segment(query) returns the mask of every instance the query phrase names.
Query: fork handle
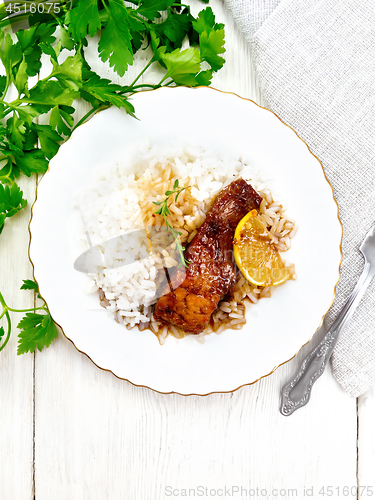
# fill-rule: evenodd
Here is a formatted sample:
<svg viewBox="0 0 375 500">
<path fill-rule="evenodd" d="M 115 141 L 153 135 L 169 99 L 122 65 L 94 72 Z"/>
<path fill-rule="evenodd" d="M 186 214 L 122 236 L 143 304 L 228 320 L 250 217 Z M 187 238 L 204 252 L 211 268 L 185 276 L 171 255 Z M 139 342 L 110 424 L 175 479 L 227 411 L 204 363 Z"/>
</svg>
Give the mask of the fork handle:
<svg viewBox="0 0 375 500">
<path fill-rule="evenodd" d="M 283 387 L 280 411 L 284 416 L 289 416 L 296 410 L 307 404 L 310 398 L 312 387 L 315 382 L 323 373 L 330 358 L 338 339 L 339 335 L 349 321 L 362 298 L 367 288 L 375 273 L 375 269 L 366 261 L 363 271 L 354 289 L 334 322 L 331 326 L 322 340 L 305 358 L 302 362 L 299 370 L 292 380 Z"/>
</svg>

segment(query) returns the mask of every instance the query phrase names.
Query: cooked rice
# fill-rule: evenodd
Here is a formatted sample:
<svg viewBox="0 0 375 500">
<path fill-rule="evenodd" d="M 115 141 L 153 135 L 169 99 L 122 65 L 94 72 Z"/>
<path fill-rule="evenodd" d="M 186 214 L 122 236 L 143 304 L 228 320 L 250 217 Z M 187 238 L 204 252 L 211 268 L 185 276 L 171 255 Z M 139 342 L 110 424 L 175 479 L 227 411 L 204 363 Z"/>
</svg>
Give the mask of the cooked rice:
<svg viewBox="0 0 375 500">
<path fill-rule="evenodd" d="M 129 328 L 137 326 L 142 330 L 149 327 L 157 336 L 161 344 L 169 334 L 180 339 L 186 334 L 176 326 L 165 326 L 153 319 L 152 310 L 156 301 L 158 274 L 165 266 L 171 268 L 177 266 L 176 256 L 159 247 L 160 252 L 151 255 L 146 241 L 134 240 L 131 250 L 124 241 L 115 238 L 137 228 L 164 225 L 163 217 L 154 213 L 157 207 L 152 202 L 164 200 L 166 190 L 172 190 L 175 179 L 179 179 L 179 186 L 191 186 L 181 193 L 176 201 L 171 197 L 169 222 L 175 230 L 181 232 L 180 243 L 187 244 L 194 238 L 217 194 L 228 184 L 240 177 L 250 182 L 263 198 L 258 216 L 266 224 L 275 247 L 281 252 L 288 250 L 297 228 L 295 222 L 288 217 L 282 204 L 274 200 L 270 191 L 259 180 L 251 167 L 236 159 L 220 156 L 216 151 L 179 143 L 168 147 L 152 146 L 145 142 L 128 149 L 124 162 L 98 168 L 95 172 L 94 178 L 86 189 L 78 195 L 77 205 L 83 224 L 80 235 L 80 252 L 92 246 L 114 238 L 113 244 L 107 245 L 103 254 L 105 265 L 99 264 L 95 272 L 89 273 L 91 280 L 86 287 L 89 293 L 98 292 L 101 305 L 106 308 L 115 320 Z M 238 271 L 238 280 L 231 290 L 231 301 L 221 302 L 213 314 L 211 322 L 202 334 L 194 337 L 201 341 L 206 334 L 213 332 L 220 334 L 225 328 L 241 329 L 246 322 L 246 307 L 271 294 L 271 287 L 257 287 L 249 283 Z M 116 267 L 119 262 L 127 263 L 127 259 L 133 264 Z M 290 266 L 290 270 L 295 280 L 294 266 Z M 139 259 L 132 263 L 134 255 Z"/>
</svg>

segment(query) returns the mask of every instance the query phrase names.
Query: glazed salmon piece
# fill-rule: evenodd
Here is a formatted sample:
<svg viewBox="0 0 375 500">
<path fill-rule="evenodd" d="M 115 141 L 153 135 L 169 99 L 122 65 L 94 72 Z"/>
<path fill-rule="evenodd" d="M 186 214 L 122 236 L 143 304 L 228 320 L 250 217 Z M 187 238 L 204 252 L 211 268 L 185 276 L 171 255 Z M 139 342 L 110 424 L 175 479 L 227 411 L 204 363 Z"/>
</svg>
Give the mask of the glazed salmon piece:
<svg viewBox="0 0 375 500">
<path fill-rule="evenodd" d="M 203 331 L 209 322 L 212 314 L 219 302 L 227 293 L 236 280 L 236 275 L 232 249 L 232 242 L 235 230 L 239 222 L 250 210 L 259 208 L 262 199 L 251 186 L 243 178 L 234 181 L 220 192 L 208 213 L 204 222 L 185 252 L 185 257 L 190 263 L 186 271 L 185 279 L 176 289 L 170 291 L 158 299 L 155 307 L 154 318 L 162 323 L 174 325 L 191 334 L 197 334 Z M 172 283 L 185 270 L 176 270 L 175 276 L 171 278 Z"/>
</svg>

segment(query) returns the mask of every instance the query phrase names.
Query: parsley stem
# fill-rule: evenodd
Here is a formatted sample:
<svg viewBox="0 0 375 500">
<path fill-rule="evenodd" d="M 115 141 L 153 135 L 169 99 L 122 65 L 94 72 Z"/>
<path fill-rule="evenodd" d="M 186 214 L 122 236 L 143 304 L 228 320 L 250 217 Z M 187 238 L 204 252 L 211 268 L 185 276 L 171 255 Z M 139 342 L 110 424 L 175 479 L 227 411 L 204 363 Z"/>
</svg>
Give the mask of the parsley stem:
<svg viewBox="0 0 375 500">
<path fill-rule="evenodd" d="M 186 5 L 187 4 L 177 3 L 177 2 L 171 5 L 173 6 L 170 7 L 184 7 L 188 9 L 190 13 L 190 6 Z"/>
<path fill-rule="evenodd" d="M 152 57 L 152 58 L 138 75 L 135 79 L 130 85 L 132 88 L 139 79 L 151 65 L 152 64 L 155 62 L 155 56 Z"/>
<path fill-rule="evenodd" d="M 96 112 L 107 108 L 110 106 L 104 104 L 98 107 L 94 107 L 79 120 L 72 130 L 73 131 L 82 124 L 92 115 Z"/>
<path fill-rule="evenodd" d="M 28 309 L 20 309 L 22 310 L 12 308 L 7 305 L 3 296 L 0 291 L 0 303 L 3 307 L 3 310 L 1 316 L 0 314 L 0 319 L 5 315 L 7 314 L 7 311 L 15 312 L 19 313 L 24 312 L 29 312 L 43 309 L 47 312 L 49 311 L 48 310 L 45 305 L 39 307 L 35 307 Z"/>
<path fill-rule="evenodd" d="M 111 13 L 110 10 L 104 0 L 102 0 L 102 4 L 104 7 L 109 16 L 110 16 Z"/>
<path fill-rule="evenodd" d="M 4 101 L 2 101 L 2 104 L 7 104 L 4 108 L 2 114 L 3 114 L 3 118 L 5 118 L 7 114 L 11 111 L 11 109 L 7 103 L 4 103 Z"/>
<path fill-rule="evenodd" d="M 11 321 L 10 317 L 9 312 L 5 310 L 5 314 L 7 321 L 8 327 L 7 331 L 7 335 L 4 341 L 0 347 L 0 352 L 6 346 L 9 340 L 11 332 Z M 2 313 L 1 318 L 4 314 L 4 311 L 3 314 Z"/>
<path fill-rule="evenodd" d="M 31 309 L 16 309 L 12 308 L 7 305 L 3 296 L 0 291 L 0 303 L 3 308 L 2 312 L 0 315 L 0 320 L 5 316 L 7 321 L 7 325 L 8 325 L 6 338 L 0 347 L 0 352 L 5 347 L 9 340 L 11 333 L 11 320 L 9 312 L 23 313 L 28 312 L 34 312 L 38 310 L 44 310 L 48 316 L 49 312 L 47 305 L 45 303 L 43 306 L 30 308 Z"/>
<path fill-rule="evenodd" d="M 0 182 L 4 182 L 4 181 L 11 184 L 12 185 L 16 184 L 8 175 L 6 176 L 0 176 Z"/>
<path fill-rule="evenodd" d="M 0 291 L 0 303 L 3 307 L 3 312 L 0 317 L 0 319 L 3 317 L 5 309 L 6 310 L 7 310 L 7 306 L 3 296 Z"/>
<path fill-rule="evenodd" d="M 12 185 L 16 183 L 10 178 L 10 173 L 12 172 L 12 168 L 13 168 L 11 160 L 8 157 L 9 170 L 7 174 L 5 175 L 0 175 L 0 182 L 3 182 L 3 180 L 6 182 L 10 183 Z"/>
<path fill-rule="evenodd" d="M 5 88 L 3 92 L 3 96 L 5 97 L 7 93 L 11 83 L 10 75 L 7 73 L 6 77 L 6 81 Z"/>
<path fill-rule="evenodd" d="M 11 332 L 11 321 L 7 306 L 4 299 L 4 298 L 0 291 L 0 303 L 3 307 L 3 310 L 0 316 L 0 320 L 5 314 L 7 321 L 8 327 L 7 331 L 7 335 L 4 341 L 0 347 L 0 351 L 5 347 L 9 340 Z"/>
<path fill-rule="evenodd" d="M 0 176 L 0 181 L 1 183 L 4 182 L 10 183 L 12 185 L 16 184 L 8 175 L 6 176 Z"/>
<path fill-rule="evenodd" d="M 155 89 L 160 87 L 158 85 L 144 84 L 141 84 L 132 86 L 132 87 L 133 90 L 141 88 L 148 88 Z M 124 91 L 127 92 L 129 92 L 129 90 Z"/>
<path fill-rule="evenodd" d="M 167 78 L 171 78 L 168 75 L 169 74 L 166 74 L 157 85 L 158 87 L 162 86 L 162 84 Z M 173 79 L 171 79 L 170 82 L 166 83 L 165 86 L 167 86 L 173 83 L 174 83 Z"/>
<path fill-rule="evenodd" d="M 16 99 L 10 103 L 6 103 L 5 102 L 6 106 L 3 111 L 3 117 L 5 117 L 9 112 L 14 110 L 17 106 L 19 104 L 23 102 L 25 102 L 18 98 Z"/>
<path fill-rule="evenodd" d="M 42 306 L 28 309 L 21 309 L 23 310 L 15 309 L 11 308 L 7 306 L 6 308 L 8 311 L 21 313 L 22 312 L 30 312 L 38 310 L 42 310 L 42 309 L 46 311 L 47 312 L 46 306 Z"/>
<path fill-rule="evenodd" d="M 158 84 L 160 87 L 164 81 L 168 78 L 168 75 L 165 75 L 160 81 Z"/>
</svg>

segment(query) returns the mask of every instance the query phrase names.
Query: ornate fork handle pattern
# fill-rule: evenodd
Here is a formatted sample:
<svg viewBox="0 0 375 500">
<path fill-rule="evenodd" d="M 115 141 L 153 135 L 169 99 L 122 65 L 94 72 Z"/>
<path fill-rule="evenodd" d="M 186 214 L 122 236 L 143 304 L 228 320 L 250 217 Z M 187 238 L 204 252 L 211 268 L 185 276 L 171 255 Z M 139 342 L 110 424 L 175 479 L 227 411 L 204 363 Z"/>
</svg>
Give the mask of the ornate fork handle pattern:
<svg viewBox="0 0 375 500">
<path fill-rule="evenodd" d="M 324 371 L 336 344 L 338 336 L 338 330 L 334 332 L 328 332 L 321 342 L 313 349 L 303 361 L 299 371 L 295 377 L 283 388 L 282 396 L 281 413 L 286 416 L 290 415 L 297 409 L 307 404 L 310 398 L 312 387 L 316 380 L 321 376 Z M 291 393 L 295 389 L 292 399 Z"/>
<path fill-rule="evenodd" d="M 362 274 L 355 288 L 337 318 L 327 332 L 323 339 L 306 357 L 303 361 L 298 372 L 295 376 L 282 390 L 282 398 L 280 412 L 285 416 L 289 416 L 297 409 L 307 404 L 310 398 L 312 387 L 315 382 L 323 373 L 330 358 L 338 339 L 340 333 L 352 316 L 356 308 L 364 294 L 371 280 L 375 273 L 375 268 L 366 260 Z"/>
</svg>

